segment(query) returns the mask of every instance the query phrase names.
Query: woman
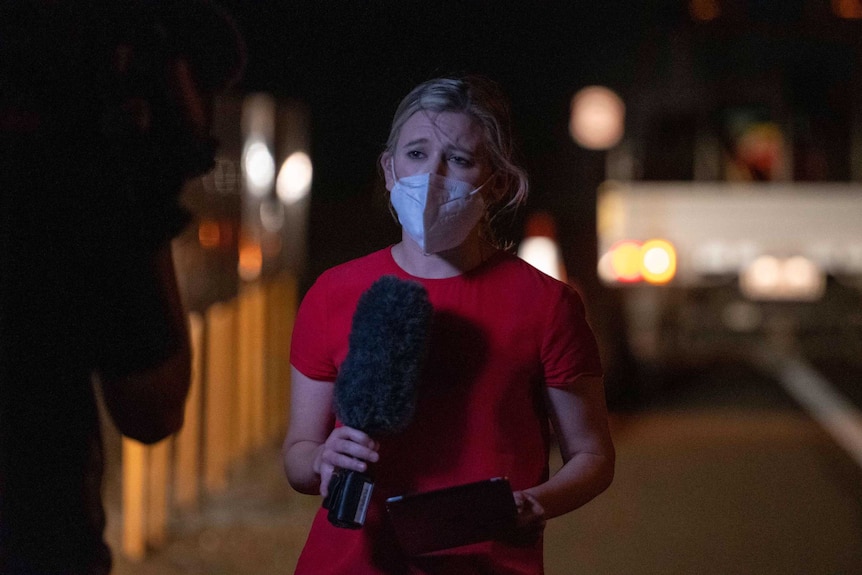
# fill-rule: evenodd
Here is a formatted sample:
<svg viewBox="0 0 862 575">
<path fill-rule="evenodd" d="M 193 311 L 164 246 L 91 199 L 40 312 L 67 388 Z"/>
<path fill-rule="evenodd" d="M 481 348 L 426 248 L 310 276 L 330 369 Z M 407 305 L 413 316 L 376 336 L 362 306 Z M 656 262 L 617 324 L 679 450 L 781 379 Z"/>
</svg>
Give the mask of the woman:
<svg viewBox="0 0 862 575">
<path fill-rule="evenodd" d="M 486 80 L 442 78 L 420 84 L 400 103 L 380 162 L 392 206 L 403 229 L 400 243 L 324 272 L 307 294 L 298 313 L 291 350 L 292 392 L 290 427 L 284 445 L 284 463 L 289 483 L 299 492 L 325 495 L 334 467 L 363 471 L 373 469 L 376 484 L 365 527 L 355 531 L 331 526 L 324 510 L 317 514 L 296 573 L 541 573 L 543 522 L 579 507 L 606 489 L 613 477 L 614 458 L 596 342 L 584 318 L 584 306 L 575 291 L 494 246 L 488 222 L 501 209 L 524 203 L 527 190 L 525 174 L 513 161 L 508 109 L 497 87 Z M 402 434 L 373 438 L 356 429 L 338 425 L 332 411 L 334 380 L 346 355 L 352 315 L 361 294 L 383 274 L 418 281 L 425 287 L 435 311 L 414 420 Z M 471 482 L 502 475 L 511 482 L 519 515 L 517 532 L 505 540 L 480 543 L 420 557 L 405 557 L 389 535 L 383 503 L 387 497 Z M 547 477 L 551 421 L 565 464 L 553 477 Z"/>
</svg>

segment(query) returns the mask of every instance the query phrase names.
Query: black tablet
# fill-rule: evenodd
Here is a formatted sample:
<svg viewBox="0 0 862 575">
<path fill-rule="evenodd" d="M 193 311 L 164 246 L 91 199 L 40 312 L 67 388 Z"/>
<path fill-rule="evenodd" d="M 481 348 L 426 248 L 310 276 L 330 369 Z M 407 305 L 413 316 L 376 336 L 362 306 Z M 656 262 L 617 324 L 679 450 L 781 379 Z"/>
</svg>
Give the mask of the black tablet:
<svg viewBox="0 0 862 575">
<path fill-rule="evenodd" d="M 499 477 L 432 491 L 389 498 L 386 502 L 387 511 L 402 549 L 409 555 L 417 555 L 498 538 L 516 525 L 517 511 L 509 482 L 506 478 Z"/>
</svg>

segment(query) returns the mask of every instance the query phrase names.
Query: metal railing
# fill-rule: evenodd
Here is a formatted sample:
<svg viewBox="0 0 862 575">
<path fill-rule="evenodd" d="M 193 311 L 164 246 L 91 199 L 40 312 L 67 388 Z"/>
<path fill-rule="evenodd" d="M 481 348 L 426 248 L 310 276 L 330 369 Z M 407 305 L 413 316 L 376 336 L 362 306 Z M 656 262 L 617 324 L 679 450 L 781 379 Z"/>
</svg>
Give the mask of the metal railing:
<svg viewBox="0 0 862 575">
<path fill-rule="evenodd" d="M 297 286 L 295 278 L 286 274 L 243 285 L 232 300 L 213 304 L 202 313 L 190 313 L 193 360 L 192 383 L 186 407 L 185 422 L 181 431 L 158 444 L 147 446 L 127 438 L 122 439 L 122 519 L 121 552 L 130 559 L 143 559 L 150 550 L 159 548 L 169 539 L 170 518 L 177 513 L 196 513 L 204 501 L 227 491 L 232 476 L 246 464 L 254 453 L 281 440 L 286 429 L 290 381 L 289 356 L 290 340 L 297 304 Z"/>
</svg>

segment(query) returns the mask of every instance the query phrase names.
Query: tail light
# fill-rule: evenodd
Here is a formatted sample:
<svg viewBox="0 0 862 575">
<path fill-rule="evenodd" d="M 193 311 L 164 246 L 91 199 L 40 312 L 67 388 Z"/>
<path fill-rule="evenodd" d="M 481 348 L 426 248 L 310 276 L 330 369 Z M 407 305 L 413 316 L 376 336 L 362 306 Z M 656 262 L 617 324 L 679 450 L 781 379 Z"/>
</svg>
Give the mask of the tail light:
<svg viewBox="0 0 862 575">
<path fill-rule="evenodd" d="M 671 281 L 676 274 L 677 264 L 676 250 L 670 242 L 660 239 L 652 239 L 644 242 L 627 240 L 616 243 L 599 260 L 599 276 L 608 283 L 634 283 L 645 282 L 658 285 L 665 284 Z"/>
</svg>

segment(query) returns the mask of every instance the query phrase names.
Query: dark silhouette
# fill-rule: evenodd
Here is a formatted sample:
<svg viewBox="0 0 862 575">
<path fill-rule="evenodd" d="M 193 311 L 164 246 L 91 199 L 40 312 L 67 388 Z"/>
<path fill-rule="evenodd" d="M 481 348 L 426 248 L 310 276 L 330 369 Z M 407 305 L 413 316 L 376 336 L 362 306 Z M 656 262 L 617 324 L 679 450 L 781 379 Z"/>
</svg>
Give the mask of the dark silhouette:
<svg viewBox="0 0 862 575">
<path fill-rule="evenodd" d="M 146 443 L 158 441 L 181 428 L 190 372 L 190 353 L 185 316 L 177 289 L 169 242 L 190 219 L 178 202 L 184 182 L 210 169 L 215 147 L 208 135 L 210 96 L 236 77 L 242 62 L 242 47 L 228 19 L 205 2 L 84 2 L 10 1 L 0 7 L 0 297 L 0 574 L 108 574 L 111 556 L 103 540 L 104 516 L 101 500 L 102 453 L 94 375 L 113 421 L 123 434 Z"/>
</svg>

